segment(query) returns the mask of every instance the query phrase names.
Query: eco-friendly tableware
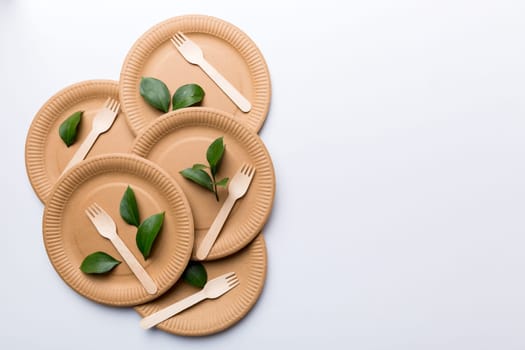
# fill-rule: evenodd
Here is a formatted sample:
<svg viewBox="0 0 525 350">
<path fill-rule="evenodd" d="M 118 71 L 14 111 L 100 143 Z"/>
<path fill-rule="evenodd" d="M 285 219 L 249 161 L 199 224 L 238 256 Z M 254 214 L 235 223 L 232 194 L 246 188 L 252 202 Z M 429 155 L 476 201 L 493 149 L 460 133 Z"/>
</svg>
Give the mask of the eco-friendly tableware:
<svg viewBox="0 0 525 350">
<path fill-rule="evenodd" d="M 199 291 L 181 300 L 142 319 L 140 323 L 141 327 L 146 329 L 150 328 L 167 319 L 172 317 L 186 309 L 206 299 L 216 299 L 240 284 L 239 280 L 234 272 L 230 272 L 208 281 L 204 287 Z"/>
<path fill-rule="evenodd" d="M 185 15 L 171 18 L 154 26 L 142 35 L 130 49 L 121 69 L 120 80 L 120 99 L 125 116 L 135 134 L 139 134 L 154 120 L 163 114 L 148 104 L 140 94 L 140 82 L 143 77 L 154 77 L 164 82 L 172 93 L 183 84 L 194 83 L 200 85 L 206 93 L 201 105 L 223 111 L 231 115 L 250 130 L 257 132 L 262 126 L 268 114 L 271 96 L 271 86 L 268 68 L 261 52 L 247 34 L 232 24 L 216 17 L 201 15 Z M 170 40 L 176 32 L 181 32 L 203 49 L 207 61 L 211 64 L 251 102 L 251 110 L 247 113 L 242 112 L 232 101 L 198 66 L 189 64 L 174 47 Z"/>
<path fill-rule="evenodd" d="M 156 325 L 159 330 L 182 336 L 203 336 L 220 332 L 233 326 L 251 311 L 263 290 L 267 269 L 267 254 L 263 234 L 259 234 L 249 245 L 240 251 L 223 259 L 202 262 L 210 279 L 234 270 L 241 284 L 216 300 L 210 300 L 202 302 Z M 135 310 L 144 318 L 195 293 L 198 289 L 181 278 L 171 289 L 158 298 L 147 303 L 136 306 Z"/>
<path fill-rule="evenodd" d="M 223 258 L 240 250 L 252 241 L 262 229 L 270 214 L 275 192 L 275 175 L 270 155 L 259 136 L 225 113 L 217 110 L 203 107 L 191 107 L 170 112 L 160 117 L 138 136 L 132 148 L 132 152 L 154 162 L 163 168 L 180 184 L 191 206 L 195 225 L 195 244 L 192 258 L 196 259 L 196 250 L 209 229 L 227 196 L 226 189 L 219 188 L 219 202 L 210 191 L 183 177 L 179 172 L 197 163 L 206 162 L 206 152 L 211 143 L 222 136 L 225 148 L 217 178 L 232 177 L 243 163 L 251 163 L 257 170 L 257 174 L 250 185 L 250 189 L 242 200 L 242 205 L 235 206 L 206 259 L 211 260 Z"/>
<path fill-rule="evenodd" d="M 25 147 L 25 159 L 27 175 L 36 194 L 42 202 L 46 202 L 53 186 L 61 175 L 66 165 L 72 158 L 81 144 L 81 140 L 85 139 L 89 133 L 92 120 L 108 97 L 118 101 L 118 82 L 110 80 L 88 80 L 71 85 L 61 90 L 47 100 L 35 115 L 28 131 Z M 86 159 L 103 154 L 128 152 L 135 137 L 127 123 L 127 119 L 120 110 L 119 116 L 108 131 L 101 135 L 87 154 Z M 76 111 L 83 111 L 82 119 L 77 135 L 77 141 L 68 148 L 59 135 L 59 128 L 63 121 Z"/>
<path fill-rule="evenodd" d="M 209 63 L 204 57 L 202 49 L 196 44 L 185 36 L 182 32 L 177 32 L 171 39 L 171 41 L 184 58 L 190 63 L 197 65 L 206 73 L 237 106 L 243 112 L 249 112 L 251 108 L 251 104 L 232 84 Z"/>
<path fill-rule="evenodd" d="M 157 294 L 158 289 L 154 282 L 146 271 L 122 240 L 117 233 L 116 224 L 109 214 L 101 207 L 97 203 L 93 203 L 84 211 L 101 236 L 111 241 L 111 242 L 124 260 L 149 294 Z"/>
<path fill-rule="evenodd" d="M 181 187 L 172 177 L 157 164 L 131 154 L 109 154 L 95 157 L 89 157 L 71 169 L 57 181 L 50 194 L 44 210 L 43 221 L 43 240 L 50 261 L 60 277 L 74 290 L 87 298 L 100 303 L 115 306 L 134 306 L 150 301 L 164 293 L 174 284 L 182 274 L 190 258 L 194 241 L 194 229 L 191 208 Z M 152 278 L 158 288 L 158 293 L 150 295 L 139 282 L 127 264 L 121 263 L 110 272 L 103 275 L 94 275 L 82 273 L 80 266 L 85 258 L 95 252 L 101 251 L 120 260 L 119 253 L 110 241 L 100 237 L 95 231 L 92 224 L 83 211 L 93 203 L 98 203 L 114 220 L 120 237 Z M 164 212 L 164 218 L 161 231 L 156 238 L 154 246 L 148 259 L 144 259 L 137 245 L 137 227 L 127 223 L 120 215 L 120 206 L 121 200 L 129 185 L 133 189 L 139 208 L 141 221 L 157 213 Z"/>
<path fill-rule="evenodd" d="M 236 201 L 245 195 L 245 194 L 248 189 L 255 174 L 255 168 L 250 164 L 244 163 L 230 181 L 228 187 L 228 196 L 222 206 L 216 217 L 198 248 L 196 254 L 197 259 L 203 260 L 207 257 L 221 230 Z"/>
<path fill-rule="evenodd" d="M 64 167 L 63 173 L 82 160 L 83 160 L 99 136 L 110 129 L 115 120 L 120 108 L 120 103 L 112 98 L 108 98 L 99 112 L 93 118 L 91 130 L 65 168 Z"/>
</svg>

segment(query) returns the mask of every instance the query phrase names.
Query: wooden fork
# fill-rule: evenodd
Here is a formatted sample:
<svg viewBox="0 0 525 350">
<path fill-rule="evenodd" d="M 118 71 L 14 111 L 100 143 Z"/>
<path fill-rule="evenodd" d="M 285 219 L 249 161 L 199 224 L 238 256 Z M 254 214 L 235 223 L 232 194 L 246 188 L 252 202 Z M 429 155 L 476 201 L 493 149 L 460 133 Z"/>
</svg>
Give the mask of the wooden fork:
<svg viewBox="0 0 525 350">
<path fill-rule="evenodd" d="M 84 211 L 86 214 L 96 228 L 99 234 L 103 237 L 111 241 L 111 242 L 135 275 L 149 294 L 156 294 L 158 289 L 154 282 L 133 254 L 118 235 L 116 229 L 116 224 L 109 214 L 108 214 L 96 203 L 94 203 Z"/>
<path fill-rule="evenodd" d="M 237 106 L 242 112 L 249 112 L 251 109 L 251 104 L 236 88 L 205 59 L 201 48 L 182 33 L 178 31 L 170 40 L 185 59 L 187 61 L 192 64 L 198 65 L 216 84 Z"/>
<path fill-rule="evenodd" d="M 244 163 L 238 171 L 230 181 L 228 188 L 228 196 L 203 240 L 196 251 L 196 258 L 203 261 L 208 255 L 220 232 L 224 224 L 236 201 L 245 195 L 250 185 L 255 173 L 255 169 L 251 164 Z"/>
<path fill-rule="evenodd" d="M 240 284 L 239 280 L 234 272 L 230 272 L 208 281 L 204 287 L 200 291 L 189 296 L 142 319 L 140 324 L 143 329 L 148 329 L 172 317 L 186 309 L 206 299 L 216 299 Z"/>
<path fill-rule="evenodd" d="M 110 129 L 115 120 L 120 108 L 120 103 L 112 98 L 108 98 L 105 102 L 103 108 L 94 116 L 92 123 L 92 129 L 64 169 L 62 174 L 66 172 L 70 168 L 85 158 L 99 136 L 101 134 Z"/>
</svg>

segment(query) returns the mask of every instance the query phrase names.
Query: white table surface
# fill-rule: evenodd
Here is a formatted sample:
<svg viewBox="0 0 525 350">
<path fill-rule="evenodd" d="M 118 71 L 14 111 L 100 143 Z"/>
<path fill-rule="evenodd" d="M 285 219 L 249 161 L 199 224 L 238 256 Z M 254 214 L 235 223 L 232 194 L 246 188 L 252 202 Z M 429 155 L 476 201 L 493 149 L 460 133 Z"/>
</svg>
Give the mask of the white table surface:
<svg viewBox="0 0 525 350">
<path fill-rule="evenodd" d="M 521 0 L 487 0 L 249 1 L 116 1 L 0 0 L 0 96 L 3 126 L 0 141 L 2 155 L 0 259 L 2 273 L 0 331 L 0 349 L 261 349 L 278 348 L 317 349 L 525 349 L 525 159 L 525 2 Z M 236 326 L 218 335 L 202 338 L 186 338 L 138 328 L 139 316 L 132 310 L 101 306 L 83 298 L 64 284 L 49 262 L 42 242 L 41 223 L 43 206 L 33 192 L 25 172 L 24 143 L 31 120 L 41 105 L 58 90 L 77 81 L 100 78 L 118 79 L 124 56 L 138 37 L 155 24 L 172 16 L 197 13 L 220 17 L 240 27 L 258 44 L 270 68 L 273 92 L 271 110 L 260 134 L 272 156 L 278 181 L 274 209 L 265 229 L 270 264 L 264 292 L 253 310 Z"/>
</svg>

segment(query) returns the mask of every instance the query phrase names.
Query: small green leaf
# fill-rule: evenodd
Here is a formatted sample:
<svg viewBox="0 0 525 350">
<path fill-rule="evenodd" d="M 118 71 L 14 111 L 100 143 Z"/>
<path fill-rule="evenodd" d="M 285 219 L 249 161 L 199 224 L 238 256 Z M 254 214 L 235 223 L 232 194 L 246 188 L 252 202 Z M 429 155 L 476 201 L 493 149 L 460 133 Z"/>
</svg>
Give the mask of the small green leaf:
<svg viewBox="0 0 525 350">
<path fill-rule="evenodd" d="M 140 221 L 138 208 L 134 192 L 130 186 L 128 186 L 121 200 L 120 205 L 120 214 L 124 221 L 131 225 L 138 227 L 140 225 Z"/>
<path fill-rule="evenodd" d="M 101 274 L 106 273 L 110 271 L 122 262 L 115 259 L 111 256 L 104 252 L 98 251 L 87 256 L 83 261 L 80 267 L 81 271 L 87 274 Z"/>
<path fill-rule="evenodd" d="M 202 289 L 207 282 L 207 274 L 206 270 L 202 264 L 202 263 L 194 261 L 190 261 L 187 266 L 182 276 L 183 280 L 191 285 L 195 286 Z"/>
<path fill-rule="evenodd" d="M 211 178 L 208 173 L 201 169 L 188 168 L 181 171 L 180 172 L 181 175 L 186 178 L 204 187 L 210 191 L 214 192 L 213 183 Z"/>
<path fill-rule="evenodd" d="M 196 165 L 195 163 L 192 167 L 192 169 L 199 170 L 201 170 L 207 168 L 207 166 L 206 165 L 197 163 Z"/>
<path fill-rule="evenodd" d="M 228 182 L 229 178 L 224 178 L 222 179 L 218 182 L 216 184 L 217 186 L 226 187 L 226 186 Z"/>
<path fill-rule="evenodd" d="M 177 89 L 173 96 L 172 101 L 172 105 L 173 105 L 172 109 L 175 110 L 182 108 L 189 107 L 201 102 L 203 99 L 205 94 L 203 89 L 199 85 L 195 84 L 189 84 L 181 86 Z"/>
<path fill-rule="evenodd" d="M 211 143 L 207 150 L 206 156 L 211 171 L 213 177 L 217 172 L 225 150 L 223 142 L 223 137 L 219 137 Z"/>
<path fill-rule="evenodd" d="M 149 77 L 142 77 L 140 84 L 140 94 L 150 105 L 159 110 L 165 112 L 169 112 L 170 97 L 170 93 L 167 87 L 164 82 L 155 78 Z"/>
<path fill-rule="evenodd" d="M 145 259 L 149 257 L 154 242 L 162 226 L 164 219 L 164 212 L 156 214 L 149 217 L 142 222 L 138 228 L 136 238 L 136 242 L 138 247 Z"/>
<path fill-rule="evenodd" d="M 68 147 L 72 145 L 76 140 L 78 128 L 84 111 L 77 111 L 70 116 L 60 125 L 59 130 L 59 134 L 61 138 Z"/>
</svg>

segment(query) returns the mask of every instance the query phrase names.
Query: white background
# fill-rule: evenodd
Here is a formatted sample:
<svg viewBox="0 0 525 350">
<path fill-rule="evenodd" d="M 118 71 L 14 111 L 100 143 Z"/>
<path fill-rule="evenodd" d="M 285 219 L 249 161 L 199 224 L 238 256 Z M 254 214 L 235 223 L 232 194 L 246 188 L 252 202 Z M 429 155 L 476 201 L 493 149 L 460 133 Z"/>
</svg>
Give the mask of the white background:
<svg viewBox="0 0 525 350">
<path fill-rule="evenodd" d="M 5 349 L 261 349 L 290 347 L 303 349 L 525 349 L 525 161 L 525 1 L 497 0 L 237 1 L 112 1 L 0 0 L 0 114 L 2 121 L 0 148 L 3 163 L 1 177 L 0 302 L 0 348 Z M 212 15 L 233 23 L 247 33 L 263 52 L 271 73 L 273 93 L 270 114 L 260 134 L 273 157 L 278 184 L 273 212 L 265 230 L 269 256 L 268 282 L 256 306 L 243 321 L 220 335 L 202 338 L 185 338 L 138 328 L 139 316 L 133 310 L 103 307 L 79 296 L 62 282 L 47 259 L 41 236 L 42 205 L 34 194 L 25 173 L 24 144 L 30 122 L 41 105 L 58 90 L 77 81 L 100 78 L 118 79 L 123 59 L 136 39 L 154 24 L 174 16 L 193 13 Z"/>
</svg>

